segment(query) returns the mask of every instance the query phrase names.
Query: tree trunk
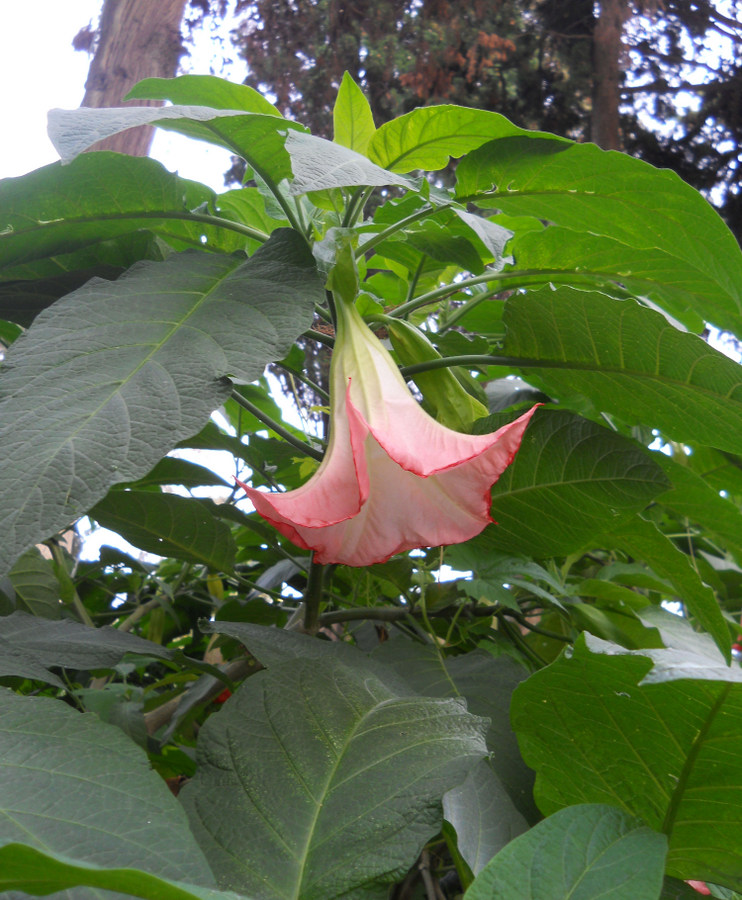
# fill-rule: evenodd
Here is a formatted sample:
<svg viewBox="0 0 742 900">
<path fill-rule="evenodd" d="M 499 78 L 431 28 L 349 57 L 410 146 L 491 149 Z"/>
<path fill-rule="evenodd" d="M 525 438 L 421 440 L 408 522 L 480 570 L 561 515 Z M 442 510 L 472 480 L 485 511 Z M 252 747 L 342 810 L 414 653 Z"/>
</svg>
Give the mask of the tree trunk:
<svg viewBox="0 0 742 900">
<path fill-rule="evenodd" d="M 620 150 L 622 146 L 619 125 L 620 86 L 623 26 L 630 14 L 627 0 L 601 0 L 599 16 L 595 24 L 593 43 L 593 76 L 592 101 L 591 140 L 604 149 Z"/>
<path fill-rule="evenodd" d="M 82 106 L 99 108 L 123 105 L 146 106 L 162 106 L 162 101 L 135 100 L 124 103 L 123 98 L 136 82 L 146 77 L 173 77 L 176 73 L 179 60 L 184 50 L 181 39 L 180 28 L 187 0 L 104 0 L 99 27 L 99 43 L 89 70 Z M 111 150 L 138 156 L 148 155 L 154 132 L 152 126 L 142 126 L 113 136 L 93 145 L 92 150 Z"/>
</svg>

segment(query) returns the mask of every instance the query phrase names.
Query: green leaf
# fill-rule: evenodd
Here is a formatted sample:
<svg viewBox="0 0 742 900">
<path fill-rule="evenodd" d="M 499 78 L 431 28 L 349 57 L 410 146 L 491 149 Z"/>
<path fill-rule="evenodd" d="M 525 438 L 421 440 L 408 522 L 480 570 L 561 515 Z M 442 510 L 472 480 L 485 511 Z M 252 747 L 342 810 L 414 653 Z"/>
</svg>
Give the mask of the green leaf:
<svg viewBox="0 0 742 900">
<path fill-rule="evenodd" d="M 238 110 L 220 110 L 199 106 L 142 107 L 62 110 L 50 110 L 48 128 L 49 136 L 64 162 L 72 160 L 94 143 L 105 138 L 139 125 L 154 125 L 221 146 L 242 157 L 267 183 L 275 185 L 292 176 L 289 158 L 283 146 L 286 132 L 293 129 L 305 130 L 300 125 L 272 114 L 242 112 Z"/>
<path fill-rule="evenodd" d="M 527 378 L 544 386 L 547 392 L 568 404 L 572 398 L 587 396 L 597 409 L 619 416 L 624 422 L 659 428 L 665 436 L 678 441 L 698 442 L 737 453 L 742 451 L 742 367 L 694 335 L 677 331 L 662 315 L 629 300 L 621 301 L 602 295 L 562 287 L 512 297 L 506 304 L 504 320 L 507 329 L 504 351 L 508 356 L 524 358 L 521 366 Z M 531 367 L 526 360 L 537 362 L 538 368 Z"/>
<path fill-rule="evenodd" d="M 515 459 L 492 489 L 492 517 L 497 524 L 486 528 L 482 538 L 491 547 L 499 551 L 542 558 L 566 555 L 581 548 L 599 532 L 606 530 L 606 522 L 620 522 L 644 508 L 652 498 L 666 490 L 668 482 L 652 455 L 634 442 L 593 422 L 564 411 L 541 410 L 531 422 Z"/>
<path fill-rule="evenodd" d="M 179 441 L 197 432 L 231 389 L 226 376 L 248 383 L 259 376 L 267 362 L 283 357 L 295 339 L 310 325 L 313 306 L 325 296 L 308 247 L 297 233 L 282 228 L 250 259 L 194 253 L 174 254 L 161 263 L 139 263 L 113 284 L 94 280 L 39 315 L 31 329 L 10 347 L 0 379 L 0 444 L 3 460 L 0 482 L 1 571 L 22 551 L 89 509 L 116 483 L 140 478 Z"/>
<path fill-rule="evenodd" d="M 602 805 L 578 805 L 557 812 L 511 843 L 489 863 L 465 894 L 465 900 L 569 900 L 660 900 L 667 844 L 665 836 L 652 831 L 640 821 L 613 807 Z"/>
<path fill-rule="evenodd" d="M 491 760 L 481 760 L 471 771 L 464 782 L 445 794 L 443 800 L 444 818 L 456 829 L 457 849 L 474 875 L 478 874 L 490 859 L 514 838 L 528 830 L 528 823 L 516 808 L 494 771 Z"/>
<path fill-rule="evenodd" d="M 216 109 L 229 109 L 282 117 L 278 109 L 256 90 L 244 84 L 237 84 L 212 75 L 196 75 L 190 74 L 172 78 L 146 78 L 137 82 L 124 99 L 154 99 L 165 100 L 175 104 L 199 105 Z"/>
<path fill-rule="evenodd" d="M 604 235 L 624 246 L 620 272 L 631 274 L 635 264 L 628 248 L 660 250 L 674 261 L 677 271 L 668 278 L 671 284 L 685 280 L 695 282 L 699 295 L 695 308 L 696 313 L 715 320 L 722 327 L 738 328 L 742 320 L 742 253 L 731 232 L 707 201 L 669 169 L 659 170 L 642 161 L 614 151 L 604 151 L 593 144 L 558 142 L 534 134 L 523 137 L 507 137 L 477 148 L 457 166 L 457 193 L 461 200 L 476 200 L 490 208 L 496 207 L 511 215 L 530 215 L 556 223 L 575 232 Z M 577 268 L 584 268 L 578 242 L 572 257 Z M 670 273 L 671 263 L 656 256 L 657 263 Z"/>
<path fill-rule="evenodd" d="M 402 173 L 418 169 L 434 171 L 444 168 L 452 157 L 459 157 L 498 137 L 529 134 L 498 113 L 450 105 L 420 107 L 379 127 L 369 142 L 368 149 L 369 157 L 383 168 Z M 550 136 L 551 141 L 562 142 L 561 138 Z"/>
<path fill-rule="evenodd" d="M 290 157 L 293 174 L 290 191 L 293 196 L 315 191 L 346 187 L 399 185 L 408 188 L 412 187 L 410 179 L 379 167 L 362 154 L 341 145 L 307 133 L 290 131 L 286 138 L 285 147 Z"/>
<path fill-rule="evenodd" d="M 510 247 L 516 261 L 516 270 L 507 272 L 509 289 L 519 286 L 519 272 L 523 272 L 523 284 L 530 286 L 541 284 L 567 284 L 583 289 L 595 288 L 623 300 L 628 292 L 657 304 L 691 331 L 701 332 L 707 320 L 725 322 L 733 327 L 737 325 L 736 310 L 731 312 L 728 294 L 717 287 L 707 274 L 662 250 L 628 248 L 617 240 L 599 235 L 577 234 L 569 229 L 551 226 L 539 233 L 531 231 L 514 239 Z"/>
<path fill-rule="evenodd" d="M 124 891 L 127 896 L 140 897 L 146 900 L 240 900 L 239 895 L 160 878 L 136 868 L 107 868 L 83 863 L 60 853 L 47 852 L 19 843 L 9 843 L 0 848 L 0 890 L 19 890 L 27 894 L 44 896 L 51 893 L 81 886 L 117 891 L 119 897 Z M 83 897 L 83 892 L 76 892 L 74 897 Z M 100 896 L 93 893 L 84 892 L 86 896 Z"/>
<path fill-rule="evenodd" d="M 334 141 L 361 154 L 365 154 L 369 143 L 376 130 L 369 102 L 350 74 L 346 71 L 343 76 L 337 95 L 333 111 Z"/>
<path fill-rule="evenodd" d="M 0 690 L 0 844 L 24 843 L 44 852 L 65 854 L 74 846 L 77 864 L 109 865 L 113 859 L 119 868 L 138 868 L 164 878 L 182 880 L 205 886 L 214 885 L 213 876 L 189 829 L 185 815 L 163 780 L 151 770 L 147 756 L 116 728 L 102 723 L 94 714 L 82 714 L 61 702 L 44 697 L 18 696 L 7 690 Z"/>
<path fill-rule="evenodd" d="M 302 900 L 327 900 L 338 897 L 386 898 L 389 883 L 402 876 L 441 824 L 440 796 L 463 779 L 475 760 L 486 754 L 481 720 L 466 713 L 462 701 L 399 696 L 370 672 L 326 660 L 290 660 L 253 675 L 201 730 L 198 744 L 199 770 L 180 794 L 196 835 L 223 887 L 258 894 L 264 900 L 301 896 Z"/>
<path fill-rule="evenodd" d="M 670 582 L 679 597 L 687 607 L 688 611 L 713 638 L 726 658 L 730 659 L 731 639 L 729 629 L 713 591 L 702 580 L 691 559 L 681 551 L 652 523 L 636 515 L 630 522 L 619 524 L 607 532 L 612 546 L 618 546 L 634 558 L 646 561 L 656 574 Z"/>
<path fill-rule="evenodd" d="M 213 516 L 205 505 L 197 500 L 168 493 L 141 491 L 113 491 L 89 511 L 90 516 L 106 528 L 116 532 L 139 549 L 165 557 L 170 557 L 208 566 L 211 570 L 230 572 L 233 566 L 236 548 L 228 525 Z"/>
<path fill-rule="evenodd" d="M 527 675 L 525 670 L 506 657 L 496 658 L 485 652 L 471 652 L 454 657 L 443 657 L 435 648 L 400 638 L 382 643 L 372 654 L 371 659 L 386 665 L 400 676 L 421 696 L 464 698 L 470 711 L 490 721 L 486 736 L 488 748 L 494 753 L 491 762 L 495 774 L 520 811 L 529 819 L 538 817 L 532 798 L 533 775 L 524 764 L 509 721 L 509 709 L 512 692 Z"/>
<path fill-rule="evenodd" d="M 42 556 L 37 548 L 31 548 L 19 557 L 8 573 L 9 580 L 16 596 L 16 603 L 35 616 L 50 619 L 59 619 L 61 615 L 61 587 L 52 562 Z"/>
<path fill-rule="evenodd" d="M 663 831 L 671 841 L 666 871 L 674 877 L 714 881 L 738 889 L 742 883 L 742 859 L 738 853 L 742 834 L 742 817 L 737 799 L 742 788 L 742 675 L 738 667 L 727 668 L 727 681 L 717 680 L 722 667 L 719 655 L 709 656 L 708 671 L 697 656 L 696 677 L 645 684 L 657 651 L 632 651 L 583 635 L 575 644 L 571 657 L 565 654 L 547 668 L 535 673 L 514 692 L 511 716 L 525 760 L 537 772 L 536 799 L 545 815 L 574 803 L 609 803 L 643 819 L 651 828 Z M 675 648 L 663 652 L 670 657 L 683 652 Z"/>
<path fill-rule="evenodd" d="M 30 616 L 22 612 L 16 612 L 8 616 L 0 617 L 0 639 L 14 650 L 12 662 L 4 652 L 1 656 L 3 675 L 16 675 L 44 680 L 53 684 L 61 684 L 57 678 L 46 670 L 55 666 L 78 670 L 109 668 L 117 664 L 127 652 L 168 659 L 172 655 L 170 651 L 152 642 L 110 627 L 95 628 L 67 619 L 54 621 Z M 32 675 L 28 673 L 31 667 L 36 672 Z"/>
<path fill-rule="evenodd" d="M 172 174 L 154 160 L 104 152 L 83 155 L 66 166 L 55 163 L 18 178 L 2 180 L 0 187 L 0 278 L 29 277 L 21 267 L 36 262 L 36 276 L 54 276 L 60 269 L 54 259 L 88 247 L 90 258 L 78 261 L 76 268 L 99 267 L 103 264 L 127 266 L 132 259 L 112 259 L 105 242 L 144 228 L 159 235 L 176 249 L 199 248 L 230 252 L 243 247 L 247 238 L 236 225 L 227 221 L 224 227 L 214 227 L 215 217 L 205 223 L 192 211 L 204 204 L 213 204 L 216 195 L 210 189 Z M 38 267 L 43 260 L 47 270 Z M 72 266 L 63 264 L 63 272 Z"/>
</svg>

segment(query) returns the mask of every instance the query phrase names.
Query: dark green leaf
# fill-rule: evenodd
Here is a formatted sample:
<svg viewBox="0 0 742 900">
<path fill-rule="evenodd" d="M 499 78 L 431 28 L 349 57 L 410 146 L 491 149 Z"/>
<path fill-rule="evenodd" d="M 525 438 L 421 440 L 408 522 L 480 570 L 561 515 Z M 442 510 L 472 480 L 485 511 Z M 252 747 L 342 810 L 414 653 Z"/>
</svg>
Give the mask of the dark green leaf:
<svg viewBox="0 0 742 900">
<path fill-rule="evenodd" d="M 737 798 L 742 790 L 742 675 L 737 667 L 726 669 L 728 681 L 719 681 L 720 656 L 711 657 L 708 669 L 700 662 L 693 679 L 643 683 L 653 666 L 649 657 L 664 651 L 630 651 L 589 636 L 578 639 L 571 656 L 565 655 L 527 680 L 514 693 L 511 715 L 525 760 L 537 771 L 536 798 L 544 814 L 575 803 L 609 803 L 641 817 L 650 827 L 669 835 L 668 875 L 715 881 L 738 889 L 742 882 L 742 860 L 738 851 L 742 838 L 742 816 Z M 672 657 L 683 651 L 674 649 L 663 652 Z"/>
<path fill-rule="evenodd" d="M 463 779 L 475 760 L 486 754 L 481 720 L 468 714 L 460 701 L 398 696 L 368 670 L 350 668 L 329 660 L 290 660 L 253 675 L 199 733 L 199 770 L 180 794 L 194 829 L 222 887 L 258 894 L 264 900 L 301 896 L 302 900 L 327 900 L 342 897 L 386 898 L 389 883 L 403 875 L 441 824 L 440 797 Z"/>
<path fill-rule="evenodd" d="M 214 885 L 213 876 L 188 827 L 184 812 L 163 781 L 151 769 L 146 755 L 115 727 L 103 724 L 93 714 L 82 714 L 63 703 L 44 697 L 22 697 L 2 689 L 0 701 L 0 844 L 20 842 L 50 853 L 66 853 L 74 846 L 78 864 L 108 865 L 113 859 L 120 868 L 139 868 L 164 878 L 181 879 L 205 886 Z"/>
<path fill-rule="evenodd" d="M 3 534 L 0 571 L 26 548 L 89 509 L 114 484 L 143 476 L 173 445 L 199 430 L 230 390 L 227 375 L 245 383 L 257 378 L 268 361 L 280 358 L 311 321 L 313 305 L 325 295 L 305 242 L 295 232 L 280 230 L 250 259 L 194 253 L 174 254 L 162 263 L 139 263 L 114 283 L 93 281 L 40 314 L 32 328 L 10 348 L 1 377 L 0 443 L 4 460 L 0 484 Z"/>
<path fill-rule="evenodd" d="M 22 612 L 16 612 L 0 619 L 0 638 L 12 644 L 15 649 L 26 654 L 29 660 L 47 668 L 57 666 L 78 670 L 86 670 L 111 667 L 118 663 L 126 653 L 131 653 L 168 659 L 172 656 L 170 651 L 152 642 L 110 627 L 95 628 L 67 619 L 54 621 L 32 617 Z M 24 674 L 19 672 L 6 674 Z"/>
<path fill-rule="evenodd" d="M 90 510 L 90 516 L 106 528 L 116 532 L 138 548 L 165 557 L 170 557 L 204 565 L 216 571 L 231 571 L 236 550 L 229 527 L 211 514 L 207 507 L 197 500 L 168 493 L 140 491 L 111 491 L 107 497 Z"/>
<path fill-rule="evenodd" d="M 68 165 L 52 164 L 21 177 L 0 181 L 0 264 L 2 278 L 30 277 L 19 267 L 87 248 L 94 248 L 91 257 L 77 261 L 77 269 L 116 263 L 105 251 L 105 241 L 143 229 L 157 233 L 176 249 L 195 247 L 229 252 L 244 247 L 247 236 L 229 221 L 224 229 L 202 221 L 191 211 L 200 205 L 213 203 L 215 195 L 210 189 L 172 174 L 154 160 L 105 152 L 82 155 Z M 36 271 L 39 276 L 56 274 L 53 265 L 50 271 Z"/>
<path fill-rule="evenodd" d="M 35 616 L 51 619 L 59 619 L 62 611 L 60 582 L 55 573 L 51 560 L 43 557 L 37 548 L 31 548 L 18 558 L 8 574 L 10 582 L 15 592 L 17 604 Z"/>
<path fill-rule="evenodd" d="M 701 526 L 704 530 L 718 537 L 734 556 L 738 564 L 742 565 L 742 514 L 738 506 L 730 500 L 719 495 L 718 489 L 713 488 L 687 465 L 669 458 L 663 454 L 657 454 L 657 461 L 672 482 L 672 489 L 660 496 L 658 502 L 675 513 Z"/>
<path fill-rule="evenodd" d="M 565 555 L 579 549 L 610 521 L 620 522 L 645 507 L 650 500 L 667 488 L 667 480 L 652 456 L 637 444 L 590 421 L 566 412 L 541 410 L 532 420 L 515 460 L 494 486 L 492 492 L 492 517 L 497 524 L 487 528 L 483 537 L 493 549 L 540 558 Z"/>
<path fill-rule="evenodd" d="M 485 652 L 472 652 L 454 657 L 443 657 L 435 648 L 400 638 L 382 643 L 372 654 L 372 659 L 384 663 L 401 676 L 420 696 L 443 697 L 464 697 L 470 711 L 491 721 L 486 736 L 488 747 L 493 753 L 492 763 L 495 774 L 518 808 L 528 819 L 536 818 L 538 814 L 532 799 L 533 775 L 524 764 L 509 722 L 509 705 L 513 690 L 526 676 L 526 671 L 507 657 L 496 658 Z"/>
<path fill-rule="evenodd" d="M 146 900 L 250 900 L 235 894 L 161 878 L 133 867 L 123 868 L 106 868 L 81 862 L 59 853 L 40 850 L 20 843 L 10 843 L 0 847 L 0 890 L 19 890 L 32 895 L 47 895 L 54 892 L 82 886 L 120 892 L 125 892 L 126 896 L 140 897 Z M 101 895 L 85 892 L 85 896 L 93 897 Z M 77 892 L 74 897 L 83 897 L 83 892 Z"/>
<path fill-rule="evenodd" d="M 603 805 L 578 805 L 557 812 L 511 843 L 489 863 L 465 894 L 465 900 L 538 900 L 547 897 L 551 900 L 659 900 L 662 887 L 664 862 L 667 851 L 667 839 L 619 809 Z"/>
<path fill-rule="evenodd" d="M 516 296 L 507 301 L 504 318 L 507 330 L 505 354 L 539 362 L 539 368 L 529 367 L 525 361 L 521 369 L 566 404 L 574 396 L 587 396 L 597 409 L 617 415 L 630 424 L 642 424 L 660 429 L 668 437 L 679 441 L 698 442 L 734 452 L 742 452 L 742 368 L 696 336 L 678 331 L 660 314 L 631 301 L 618 301 L 606 296 L 562 287 Z"/>
</svg>

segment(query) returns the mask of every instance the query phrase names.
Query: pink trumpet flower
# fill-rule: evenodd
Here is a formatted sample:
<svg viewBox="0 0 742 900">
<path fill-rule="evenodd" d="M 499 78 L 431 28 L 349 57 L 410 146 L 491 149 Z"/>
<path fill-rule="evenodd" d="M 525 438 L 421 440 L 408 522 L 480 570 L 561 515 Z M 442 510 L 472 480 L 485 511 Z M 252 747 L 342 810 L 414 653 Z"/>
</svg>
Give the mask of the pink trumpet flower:
<svg viewBox="0 0 742 900">
<path fill-rule="evenodd" d="M 396 553 L 415 548 L 463 542 L 480 533 L 490 521 L 491 487 L 515 456 L 535 407 L 491 435 L 467 435 L 442 426 L 426 413 L 411 394 L 392 357 L 362 319 L 354 306 L 339 300 L 337 332 L 330 373 L 331 432 L 328 449 L 319 468 L 303 487 L 284 493 L 265 493 L 239 482 L 260 514 L 288 539 L 305 549 L 314 551 L 316 562 L 364 566 L 385 561 Z"/>
</svg>

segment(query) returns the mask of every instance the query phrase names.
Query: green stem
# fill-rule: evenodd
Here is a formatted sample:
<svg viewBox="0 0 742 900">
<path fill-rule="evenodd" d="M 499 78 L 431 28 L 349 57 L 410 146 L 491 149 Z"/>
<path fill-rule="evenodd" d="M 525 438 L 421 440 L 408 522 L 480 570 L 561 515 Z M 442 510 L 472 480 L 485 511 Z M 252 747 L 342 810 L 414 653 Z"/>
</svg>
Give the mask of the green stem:
<svg viewBox="0 0 742 900">
<path fill-rule="evenodd" d="M 432 215 L 447 207 L 427 206 L 393 224 L 392 224 L 359 246 L 355 252 L 356 258 L 360 258 L 366 253 L 377 246 L 391 236 L 407 227 L 408 225 Z"/>
<path fill-rule="evenodd" d="M 309 338 L 318 342 L 330 348 L 334 348 L 335 342 L 334 338 L 324 333 L 311 329 L 304 333 L 303 337 Z"/>
<path fill-rule="evenodd" d="M 266 425 L 273 431 L 301 452 L 319 461 L 323 459 L 324 453 L 298 438 L 279 423 L 265 413 L 241 395 L 238 391 L 234 390 L 231 395 L 236 402 Z"/>
<path fill-rule="evenodd" d="M 408 379 L 419 373 L 438 369 L 457 366 L 474 367 L 485 365 L 489 366 L 494 365 L 525 368 L 573 368 L 580 367 L 572 363 L 560 367 L 560 361 L 493 355 L 461 355 L 431 360 L 403 367 L 399 370 L 403 377 Z"/>
<path fill-rule="evenodd" d="M 311 388 L 314 393 L 329 403 L 329 393 L 301 372 L 283 363 L 276 363 L 279 367 L 291 375 L 295 377 Z"/>
<path fill-rule="evenodd" d="M 316 634 L 320 627 L 320 606 L 322 601 L 325 566 L 315 562 L 313 553 L 309 569 L 307 587 L 303 598 L 305 607 L 303 630 L 308 634 Z"/>
<path fill-rule="evenodd" d="M 495 283 L 489 292 L 489 296 L 506 289 L 511 290 L 527 286 L 540 285 L 568 276 L 570 284 L 582 284 L 595 285 L 596 277 L 590 274 L 582 275 L 577 273 L 553 270 L 520 270 L 509 272 L 488 272 L 442 286 L 402 304 L 389 313 L 395 317 L 404 317 L 422 306 L 429 305 L 472 286 L 488 283 Z M 603 281 L 611 279 L 611 274 L 601 275 Z M 615 275 L 616 280 L 620 280 L 620 275 Z"/>
</svg>

